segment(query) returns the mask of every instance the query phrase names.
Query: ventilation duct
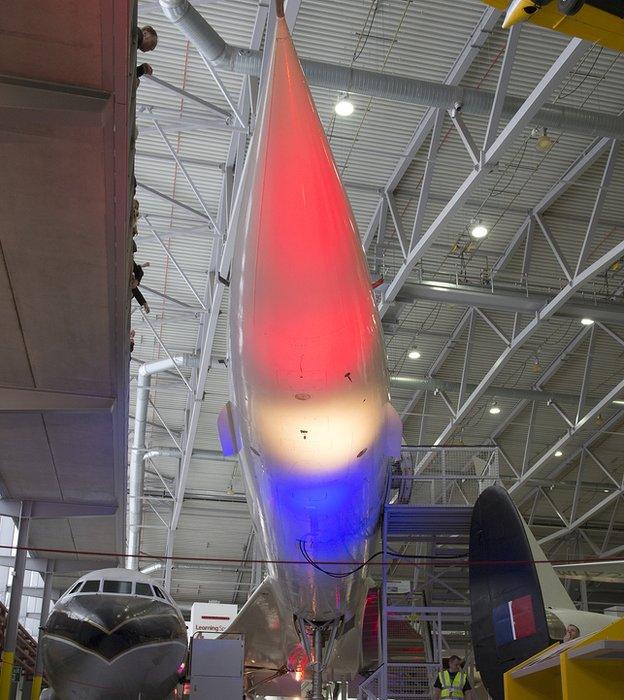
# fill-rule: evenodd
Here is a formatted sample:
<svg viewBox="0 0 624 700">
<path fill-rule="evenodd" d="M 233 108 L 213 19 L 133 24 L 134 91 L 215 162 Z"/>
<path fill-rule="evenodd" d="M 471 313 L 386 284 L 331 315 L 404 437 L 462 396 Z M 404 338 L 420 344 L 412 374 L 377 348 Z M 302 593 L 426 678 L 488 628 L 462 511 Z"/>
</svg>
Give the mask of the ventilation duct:
<svg viewBox="0 0 624 700">
<path fill-rule="evenodd" d="M 197 367 L 199 363 L 198 356 L 186 354 L 179 356 L 141 365 L 138 371 L 133 443 L 131 451 L 128 474 L 128 501 L 127 524 L 126 557 L 126 569 L 138 569 L 139 535 L 141 525 L 144 472 L 144 461 L 143 456 L 146 450 L 145 439 L 147 423 L 147 414 L 152 375 L 176 368 L 190 368 Z"/>
<path fill-rule="evenodd" d="M 300 62 L 310 85 L 329 89 L 436 108 L 449 109 L 459 105 L 463 113 L 474 115 L 489 115 L 494 99 L 494 92 L 421 80 L 304 59 Z M 259 77 L 261 72 L 262 55 L 260 51 L 228 45 L 187 0 L 159 0 L 164 14 L 216 69 L 245 75 Z M 557 104 L 546 104 L 535 115 L 532 124 L 557 130 L 586 135 L 619 138 L 624 137 L 624 119 L 615 115 L 580 109 Z M 524 102 L 522 98 L 508 96 L 504 103 L 503 116 L 510 119 Z"/>
</svg>

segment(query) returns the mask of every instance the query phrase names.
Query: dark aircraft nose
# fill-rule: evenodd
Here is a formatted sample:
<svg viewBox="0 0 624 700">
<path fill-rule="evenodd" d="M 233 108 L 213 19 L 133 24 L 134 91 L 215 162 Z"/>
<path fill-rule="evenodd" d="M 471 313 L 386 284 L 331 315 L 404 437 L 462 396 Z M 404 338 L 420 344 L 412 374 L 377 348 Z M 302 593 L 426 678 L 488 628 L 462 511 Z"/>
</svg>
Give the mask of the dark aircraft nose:
<svg viewBox="0 0 624 700">
<path fill-rule="evenodd" d="M 56 607 L 49 619 L 45 629 L 45 634 L 66 639 L 105 658 L 109 661 L 124 652 L 136 646 L 158 642 L 179 640 L 186 643 L 186 632 L 184 624 L 172 606 L 158 600 L 112 595 L 79 595 Z"/>
</svg>

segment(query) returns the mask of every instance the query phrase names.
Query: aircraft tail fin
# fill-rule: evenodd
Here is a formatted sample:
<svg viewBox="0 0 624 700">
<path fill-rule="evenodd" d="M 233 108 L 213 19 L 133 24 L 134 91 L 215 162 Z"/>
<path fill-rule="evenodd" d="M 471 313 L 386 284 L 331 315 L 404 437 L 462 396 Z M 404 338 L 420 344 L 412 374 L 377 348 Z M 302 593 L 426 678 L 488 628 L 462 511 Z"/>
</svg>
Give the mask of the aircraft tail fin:
<svg viewBox="0 0 624 700">
<path fill-rule="evenodd" d="M 578 610 L 507 492 L 499 486 L 491 486 L 483 491 L 475 503 L 472 516 L 469 549 L 470 569 L 469 573 L 472 622 L 472 638 L 476 662 L 488 691 L 494 700 L 504 700 L 503 677 L 504 673 L 563 637 L 566 625 L 573 624 L 584 634 L 592 633 L 607 626 L 612 620 L 608 616 Z"/>
<path fill-rule="evenodd" d="M 541 577 L 535 563 L 535 553 L 543 560 L 544 556 L 536 541 L 532 549 L 524 522 L 507 492 L 499 486 L 493 486 L 484 490 L 475 503 L 472 515 L 469 550 L 470 568 L 469 572 L 472 621 L 472 638 L 476 662 L 488 691 L 494 700 L 504 700 L 503 673 L 551 644 L 544 596 L 542 590 L 542 578 L 546 581 L 547 599 L 564 599 L 560 591 L 548 575 L 545 568 Z M 566 599 L 564 604 L 572 603 L 562 587 Z M 551 565 L 541 565 L 551 570 Z"/>
</svg>

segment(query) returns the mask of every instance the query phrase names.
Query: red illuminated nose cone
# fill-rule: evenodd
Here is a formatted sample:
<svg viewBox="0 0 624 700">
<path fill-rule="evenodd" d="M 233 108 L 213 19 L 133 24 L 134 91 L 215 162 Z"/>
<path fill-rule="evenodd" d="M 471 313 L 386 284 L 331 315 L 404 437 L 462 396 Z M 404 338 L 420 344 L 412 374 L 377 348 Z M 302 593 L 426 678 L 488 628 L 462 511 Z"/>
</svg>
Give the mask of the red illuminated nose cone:
<svg viewBox="0 0 624 700">
<path fill-rule="evenodd" d="M 285 19 L 278 20 L 264 107 L 257 127 L 259 138 L 249 217 L 247 223 L 241 274 L 243 281 L 242 297 L 245 344 L 258 378 L 272 383 L 276 376 L 293 395 L 343 387 L 347 374 L 354 381 L 372 365 L 379 369 L 379 330 L 369 276 L 354 218 L 340 179 L 330 148 L 290 37 Z"/>
<path fill-rule="evenodd" d="M 257 453 L 276 470 L 319 474 L 343 471 L 370 451 L 384 427 L 388 397 L 385 353 L 367 265 L 356 223 L 284 17 L 280 15 L 271 47 L 267 77 L 243 186 L 246 193 L 237 234 L 237 246 L 233 260 L 230 323 L 233 374 L 237 404 L 249 411 L 250 439 Z"/>
</svg>

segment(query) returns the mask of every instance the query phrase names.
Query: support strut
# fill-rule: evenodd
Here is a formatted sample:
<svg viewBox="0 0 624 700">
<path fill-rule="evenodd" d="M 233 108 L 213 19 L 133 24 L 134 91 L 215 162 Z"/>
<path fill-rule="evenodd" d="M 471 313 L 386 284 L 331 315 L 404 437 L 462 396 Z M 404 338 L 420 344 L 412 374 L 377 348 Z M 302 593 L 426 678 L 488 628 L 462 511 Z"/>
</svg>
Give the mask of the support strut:
<svg viewBox="0 0 624 700">
<path fill-rule="evenodd" d="M 313 675 L 313 679 L 312 700 L 323 700 L 322 683 L 322 645 L 323 627 L 317 624 L 314 628 L 314 641 L 315 661 Z"/>
</svg>

